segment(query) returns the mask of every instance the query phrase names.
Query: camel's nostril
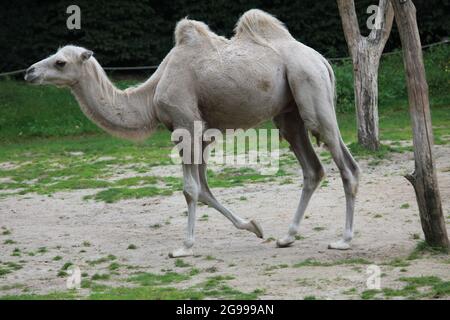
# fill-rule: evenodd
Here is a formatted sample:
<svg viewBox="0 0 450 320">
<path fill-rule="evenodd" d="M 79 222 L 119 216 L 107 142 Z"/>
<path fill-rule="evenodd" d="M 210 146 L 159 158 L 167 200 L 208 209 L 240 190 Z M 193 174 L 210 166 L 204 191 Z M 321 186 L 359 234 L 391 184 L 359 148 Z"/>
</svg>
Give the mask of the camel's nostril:
<svg viewBox="0 0 450 320">
<path fill-rule="evenodd" d="M 29 82 L 32 82 L 37 78 L 35 74 L 34 76 L 35 68 L 33 67 L 31 67 L 27 69 L 25 73 L 24 79 Z"/>
</svg>

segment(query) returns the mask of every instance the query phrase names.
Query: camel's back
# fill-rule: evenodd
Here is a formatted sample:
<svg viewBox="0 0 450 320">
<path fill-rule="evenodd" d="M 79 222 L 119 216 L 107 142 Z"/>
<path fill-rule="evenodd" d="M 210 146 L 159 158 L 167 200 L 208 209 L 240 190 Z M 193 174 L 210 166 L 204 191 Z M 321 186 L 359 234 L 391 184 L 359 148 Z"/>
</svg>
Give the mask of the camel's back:
<svg viewBox="0 0 450 320">
<path fill-rule="evenodd" d="M 210 125 L 218 128 L 241 127 L 251 127 L 276 115 L 289 104 L 292 99 L 286 79 L 286 72 L 283 59 L 270 44 L 273 37 L 279 39 L 283 37 L 290 40 L 290 34 L 278 20 L 258 10 L 251 10 L 243 15 L 236 26 L 236 35 L 230 40 L 219 36 L 212 32 L 204 23 L 185 19 L 178 23 L 175 33 L 176 45 L 171 55 L 168 71 L 173 73 L 170 79 L 190 79 L 191 84 L 185 80 L 178 85 L 188 85 L 192 86 L 198 106 L 205 121 Z"/>
<path fill-rule="evenodd" d="M 168 80 L 162 88 L 170 88 L 171 93 L 165 96 L 172 97 L 189 94 L 193 96 L 189 101 L 196 102 L 205 121 L 216 128 L 250 127 L 275 116 L 292 104 L 293 99 L 287 79 L 287 61 L 293 60 L 300 65 L 296 72 L 304 71 L 311 75 L 314 71 L 308 67 L 319 54 L 312 49 L 296 41 L 280 21 L 266 13 L 259 10 L 250 10 L 241 17 L 235 28 L 235 36 L 229 40 L 213 33 L 205 23 L 184 19 L 178 23 L 175 33 L 176 45 L 170 54 L 169 62 L 165 72 Z M 183 94 L 180 88 L 184 88 Z"/>
</svg>

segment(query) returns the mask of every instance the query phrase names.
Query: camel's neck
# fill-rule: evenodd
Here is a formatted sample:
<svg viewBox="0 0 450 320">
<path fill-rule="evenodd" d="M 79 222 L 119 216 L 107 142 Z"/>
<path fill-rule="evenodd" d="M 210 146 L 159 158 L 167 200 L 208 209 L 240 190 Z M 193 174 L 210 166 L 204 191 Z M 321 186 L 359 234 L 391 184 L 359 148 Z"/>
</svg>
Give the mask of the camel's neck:
<svg viewBox="0 0 450 320">
<path fill-rule="evenodd" d="M 114 135 L 133 140 L 142 140 L 148 137 L 157 126 L 157 121 L 154 110 L 153 103 L 153 98 L 156 87 L 158 81 L 157 72 L 148 80 L 138 87 L 121 90 L 117 89 L 110 81 L 101 67 L 95 59 L 92 58 L 83 65 L 82 76 L 80 81 L 76 84 L 72 86 L 72 91 L 77 99 L 83 112 L 94 122 L 105 130 Z"/>
</svg>

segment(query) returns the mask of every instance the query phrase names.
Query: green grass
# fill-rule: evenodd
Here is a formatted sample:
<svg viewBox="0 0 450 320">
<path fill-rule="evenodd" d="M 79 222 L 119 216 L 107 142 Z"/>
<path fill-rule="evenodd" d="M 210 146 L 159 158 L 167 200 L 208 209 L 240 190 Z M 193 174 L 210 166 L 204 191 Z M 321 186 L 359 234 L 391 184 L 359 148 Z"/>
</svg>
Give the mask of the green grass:
<svg viewBox="0 0 450 320">
<path fill-rule="evenodd" d="M 137 273 L 125 279 L 128 285 L 126 286 L 113 287 L 95 282 L 97 280 L 108 280 L 111 276 L 107 274 L 96 274 L 89 280 L 83 278 L 82 287 L 89 290 L 88 296 L 81 296 L 79 292 L 74 291 L 56 292 L 44 295 L 29 294 L 19 295 L 9 295 L 0 297 L 0 299 L 13 300 L 48 300 L 71 299 L 108 300 L 177 300 L 181 299 L 196 300 L 209 298 L 222 299 L 257 299 L 264 291 L 259 289 L 246 293 L 233 288 L 227 284 L 227 281 L 235 279 L 231 276 L 219 276 L 209 277 L 197 284 L 188 286 L 184 285 L 182 288 L 174 287 L 178 284 L 192 279 L 192 277 L 198 274 L 198 270 L 193 269 L 187 274 L 169 272 L 161 274 L 147 273 Z"/>
<path fill-rule="evenodd" d="M 315 266 L 324 267 L 328 267 L 340 265 L 355 265 L 362 264 L 364 265 L 371 264 L 371 262 L 367 260 L 360 258 L 354 258 L 352 259 L 345 259 L 332 261 L 328 262 L 324 262 L 312 259 L 307 259 L 293 265 L 294 268 L 307 267 Z"/>
<path fill-rule="evenodd" d="M 110 275 L 108 274 L 99 274 L 98 273 L 94 274 L 91 278 L 91 280 L 95 281 L 98 280 L 108 280 L 110 279 Z"/>
<path fill-rule="evenodd" d="M 413 260 L 418 259 L 422 257 L 427 254 L 433 255 L 444 254 L 448 254 L 449 250 L 445 248 L 429 246 L 424 240 L 418 242 L 415 249 L 411 252 L 407 258 L 409 260 Z"/>
<path fill-rule="evenodd" d="M 128 280 L 130 282 L 136 283 L 142 286 L 149 286 L 164 285 L 181 282 L 191 278 L 187 275 L 173 272 L 169 272 L 164 274 L 142 273 L 139 273 L 130 277 Z"/>
<path fill-rule="evenodd" d="M 182 268 L 190 267 L 191 265 L 185 262 L 184 260 L 180 259 L 176 259 L 174 265 L 175 263 L 175 267 Z"/>
<path fill-rule="evenodd" d="M 362 292 L 361 298 L 365 300 L 384 297 L 388 299 L 400 297 L 408 299 L 431 298 L 444 298 L 450 296 L 450 281 L 445 281 L 435 276 L 422 276 L 418 277 L 403 277 L 398 280 L 404 283 L 403 287 L 395 289 L 391 288 L 383 288 L 380 290 L 367 290 Z"/>
<path fill-rule="evenodd" d="M 0 297 L 0 300 L 70 300 L 78 298 L 77 292 L 75 290 L 71 291 L 61 292 L 55 292 L 43 295 L 33 294 L 12 295 L 8 295 Z"/>
<path fill-rule="evenodd" d="M 105 263 L 116 260 L 117 258 L 117 257 L 111 254 L 110 255 L 93 260 L 87 261 L 88 264 L 92 266 Z"/>
</svg>

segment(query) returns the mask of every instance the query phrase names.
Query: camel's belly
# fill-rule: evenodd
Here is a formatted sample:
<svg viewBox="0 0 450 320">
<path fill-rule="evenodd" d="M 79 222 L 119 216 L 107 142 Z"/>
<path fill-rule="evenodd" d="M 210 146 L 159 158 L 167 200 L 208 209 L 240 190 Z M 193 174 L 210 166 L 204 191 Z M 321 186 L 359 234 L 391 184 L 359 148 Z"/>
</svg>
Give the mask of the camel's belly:
<svg viewBox="0 0 450 320">
<path fill-rule="evenodd" d="M 199 105 L 203 119 L 211 127 L 222 129 L 233 128 L 247 128 L 252 127 L 277 115 L 289 104 L 292 99 L 286 79 L 284 67 L 279 58 L 267 55 L 259 56 L 251 53 L 229 54 L 225 51 L 220 61 L 211 61 L 197 65 L 196 75 L 199 84 L 198 89 Z"/>
</svg>

